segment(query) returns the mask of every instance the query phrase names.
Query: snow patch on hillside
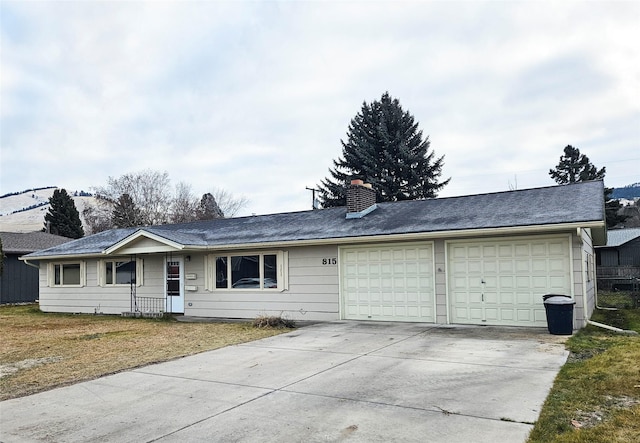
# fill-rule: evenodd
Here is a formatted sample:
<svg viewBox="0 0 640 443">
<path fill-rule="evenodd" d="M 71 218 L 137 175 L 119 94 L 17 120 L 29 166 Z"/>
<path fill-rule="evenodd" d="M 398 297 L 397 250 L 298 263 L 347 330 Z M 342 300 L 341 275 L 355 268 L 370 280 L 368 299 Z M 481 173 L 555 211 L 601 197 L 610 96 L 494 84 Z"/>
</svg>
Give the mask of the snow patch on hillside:
<svg viewBox="0 0 640 443">
<path fill-rule="evenodd" d="M 44 218 L 49 208 L 49 199 L 57 188 L 48 188 L 38 190 L 25 192 L 0 198 L 0 231 L 11 232 L 27 232 L 40 231 L 44 226 Z M 82 212 L 87 205 L 95 205 L 95 198 L 86 196 L 72 196 L 76 207 L 79 213 L 86 231 L 86 226 L 82 217 Z M 38 205 L 42 205 L 28 210 L 23 209 Z"/>
</svg>

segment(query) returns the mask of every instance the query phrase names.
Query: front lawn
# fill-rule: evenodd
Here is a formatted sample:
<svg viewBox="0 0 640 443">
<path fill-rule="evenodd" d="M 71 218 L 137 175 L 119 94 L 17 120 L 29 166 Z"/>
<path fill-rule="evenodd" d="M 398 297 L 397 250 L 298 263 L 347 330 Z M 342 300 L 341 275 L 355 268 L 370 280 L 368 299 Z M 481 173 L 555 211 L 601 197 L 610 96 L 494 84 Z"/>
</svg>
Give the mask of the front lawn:
<svg viewBox="0 0 640 443">
<path fill-rule="evenodd" d="M 0 306 L 0 400 L 23 396 L 60 386 L 87 380 L 156 362 L 165 361 L 234 344 L 251 341 L 281 333 L 284 329 L 268 328 L 255 328 L 249 323 L 184 323 L 169 319 L 138 319 L 107 316 L 42 313 L 36 305 Z"/>
<path fill-rule="evenodd" d="M 566 343 L 571 355 L 559 373 L 528 441 L 533 442 L 610 443 L 640 442 L 640 336 L 622 335 L 589 325 L 570 338 Z M 640 333 L 640 309 L 623 309 L 615 311 L 597 309 L 592 317 L 593 321 Z"/>
</svg>

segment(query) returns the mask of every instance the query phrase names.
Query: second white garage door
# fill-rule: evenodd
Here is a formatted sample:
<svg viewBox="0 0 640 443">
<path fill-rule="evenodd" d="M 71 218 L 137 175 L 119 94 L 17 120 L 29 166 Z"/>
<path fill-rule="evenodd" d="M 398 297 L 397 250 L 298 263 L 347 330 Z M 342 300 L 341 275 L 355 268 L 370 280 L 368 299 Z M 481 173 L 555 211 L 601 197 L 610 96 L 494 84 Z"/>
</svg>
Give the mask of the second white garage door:
<svg viewBox="0 0 640 443">
<path fill-rule="evenodd" d="M 434 310 L 433 249 L 432 243 L 420 243 L 362 247 L 341 249 L 341 279 L 342 315 L 345 319 L 368 320 L 434 322 Z"/>
<path fill-rule="evenodd" d="M 450 323 L 457 323 L 527 326 L 546 326 L 546 316 L 542 296 L 550 293 L 572 295 L 569 236 L 548 237 L 467 242 L 452 242 L 448 244 L 448 255 Z"/>
</svg>

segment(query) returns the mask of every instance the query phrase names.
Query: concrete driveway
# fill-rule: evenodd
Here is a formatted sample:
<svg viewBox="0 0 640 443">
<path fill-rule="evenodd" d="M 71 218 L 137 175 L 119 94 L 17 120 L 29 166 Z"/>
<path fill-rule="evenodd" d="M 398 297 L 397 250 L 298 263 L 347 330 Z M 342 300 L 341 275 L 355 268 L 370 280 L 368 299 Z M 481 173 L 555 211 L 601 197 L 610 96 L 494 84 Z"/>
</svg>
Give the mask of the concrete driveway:
<svg viewBox="0 0 640 443">
<path fill-rule="evenodd" d="M 553 336 L 540 329 L 478 327 L 444 327 L 431 324 L 387 323 L 341 321 L 311 325 L 283 335 L 241 345 L 233 346 L 0 403 L 0 442 L 222 442 L 245 441 L 278 442 L 471 442 L 522 442 L 527 438 L 556 375 L 568 356 L 564 348 L 565 337 Z"/>
</svg>

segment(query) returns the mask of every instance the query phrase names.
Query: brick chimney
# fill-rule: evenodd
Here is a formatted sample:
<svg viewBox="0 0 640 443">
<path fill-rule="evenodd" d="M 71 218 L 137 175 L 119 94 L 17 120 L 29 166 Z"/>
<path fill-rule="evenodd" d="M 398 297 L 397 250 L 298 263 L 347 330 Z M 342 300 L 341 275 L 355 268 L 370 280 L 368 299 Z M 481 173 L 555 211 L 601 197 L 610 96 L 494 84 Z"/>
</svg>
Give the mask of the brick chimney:
<svg viewBox="0 0 640 443">
<path fill-rule="evenodd" d="M 372 188 L 371 184 L 365 184 L 362 180 L 354 179 L 347 187 L 346 192 L 347 214 L 346 218 L 361 218 L 376 208 L 376 193 Z"/>
</svg>

